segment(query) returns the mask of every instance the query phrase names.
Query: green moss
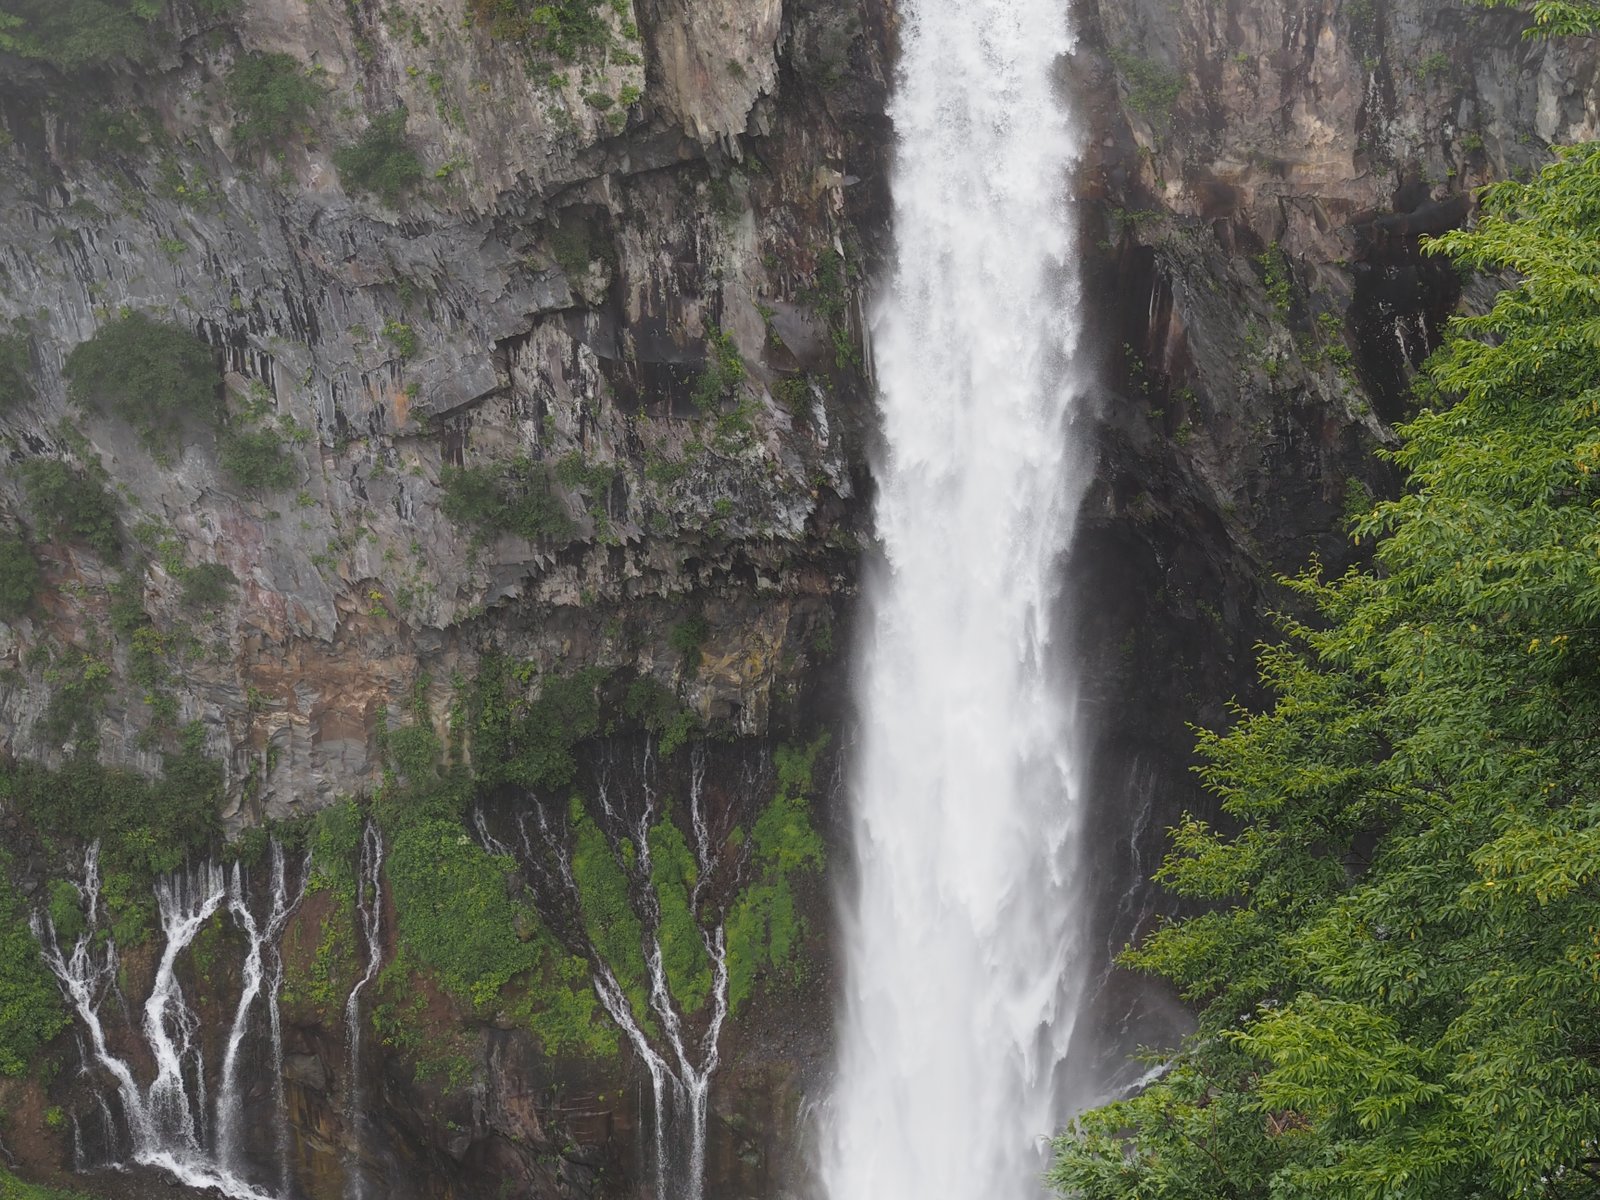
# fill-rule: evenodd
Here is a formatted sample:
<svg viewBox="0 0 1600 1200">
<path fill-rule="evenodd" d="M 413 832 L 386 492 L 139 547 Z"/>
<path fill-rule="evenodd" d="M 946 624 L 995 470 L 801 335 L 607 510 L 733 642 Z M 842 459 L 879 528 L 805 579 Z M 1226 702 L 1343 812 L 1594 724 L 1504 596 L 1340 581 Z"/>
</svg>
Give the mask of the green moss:
<svg viewBox="0 0 1600 1200">
<path fill-rule="evenodd" d="M 572 872 L 578 887 L 585 931 L 592 946 L 612 971 L 637 1017 L 648 1012 L 646 970 L 643 955 L 643 926 L 631 903 L 623 860 L 634 850 L 625 840 L 614 852 L 604 831 L 585 813 L 581 800 L 575 797 L 569 808 L 570 831 L 573 839 Z"/>
<path fill-rule="evenodd" d="M 735 397 L 747 378 L 748 370 L 730 335 L 716 326 L 707 326 L 706 365 L 696 380 L 692 394 L 692 401 L 698 410 L 709 413 L 719 408 L 726 401 Z"/>
<path fill-rule="evenodd" d="M 797 909 L 792 880 L 801 873 L 820 873 L 824 862 L 824 845 L 811 823 L 808 798 L 813 788 L 812 771 L 827 740 L 825 735 L 802 751 L 783 746 L 773 755 L 778 777 L 775 795 L 758 818 L 749 836 L 751 860 L 756 872 L 754 880 L 739 893 L 729 911 L 725 927 L 730 1013 L 735 1011 L 750 997 L 761 978 L 796 979 L 800 968 L 799 954 L 804 928 Z"/>
<path fill-rule="evenodd" d="M 605 47 L 610 40 L 610 28 L 604 18 L 601 0 L 468 0 L 468 8 L 474 23 L 498 40 L 517 43 L 530 53 L 571 61 L 587 51 Z"/>
<path fill-rule="evenodd" d="M 4 1168 L 0 1168 L 0 1200 L 92 1200 L 86 1194 L 76 1191 L 66 1190 L 25 1182 Z"/>
<path fill-rule="evenodd" d="M 655 824 L 649 831 L 651 862 L 650 882 L 657 898 L 660 920 L 658 931 L 663 965 L 673 1000 L 685 1013 L 699 1012 L 709 997 L 713 983 L 712 966 L 690 901 L 697 875 L 696 862 L 679 827 L 668 817 Z"/>
<path fill-rule="evenodd" d="M 155 781 L 130 772 L 105 767 L 81 752 L 54 771 L 27 761 L 0 770 L 0 802 L 17 810 L 40 832 L 85 843 L 100 839 L 106 871 L 130 870 L 145 876 L 175 870 L 190 855 L 207 848 L 220 833 L 218 812 L 223 793 L 222 766 L 204 754 L 204 729 L 196 723 L 184 731 L 180 750 L 164 756 L 164 773 Z"/>
<path fill-rule="evenodd" d="M 8 411 L 33 399 L 35 392 L 32 375 L 31 353 L 26 335 L 20 332 L 0 334 L 0 412 Z"/>
<path fill-rule="evenodd" d="M 223 433 L 219 440 L 219 463 L 234 481 L 245 490 L 260 492 L 282 490 L 292 485 L 296 478 L 295 463 L 278 434 L 267 428 L 252 429 L 232 428 Z"/>
<path fill-rule="evenodd" d="M 553 489 L 550 471 L 544 463 L 521 456 L 508 461 L 482 466 L 445 469 L 442 478 L 444 495 L 440 506 L 445 515 L 458 524 L 472 526 L 487 534 L 510 533 L 531 541 L 569 541 L 575 529 L 565 505 Z"/>
</svg>

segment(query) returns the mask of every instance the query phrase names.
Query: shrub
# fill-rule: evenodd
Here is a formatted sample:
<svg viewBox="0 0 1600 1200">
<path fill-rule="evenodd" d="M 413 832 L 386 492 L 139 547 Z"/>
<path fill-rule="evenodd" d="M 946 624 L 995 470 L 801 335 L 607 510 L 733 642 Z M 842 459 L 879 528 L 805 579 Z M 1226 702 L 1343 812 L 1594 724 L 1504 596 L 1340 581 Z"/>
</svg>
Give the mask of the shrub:
<svg viewBox="0 0 1600 1200">
<path fill-rule="evenodd" d="M 153 34 L 161 28 L 155 18 L 161 9 L 145 0 L 5 0 L 0 5 L 0 50 L 49 63 L 67 72 L 126 58 L 138 61 L 149 56 L 155 45 Z"/>
<path fill-rule="evenodd" d="M 374 194 L 391 206 L 396 205 L 402 195 L 422 178 L 421 162 L 405 140 L 407 109 L 402 105 L 390 113 L 373 119 L 368 128 L 355 143 L 334 152 L 334 163 L 345 186 L 354 190 Z"/>
<path fill-rule="evenodd" d="M 256 491 L 282 490 L 292 484 L 296 477 L 295 463 L 276 434 L 270 429 L 241 430 L 232 428 L 222 435 L 219 442 L 219 463 L 236 483 L 247 490 Z"/>
<path fill-rule="evenodd" d="M 25 614 L 32 605 L 40 580 L 38 566 L 28 546 L 22 539 L 10 534 L 0 534 L 0 620 L 14 620 Z"/>
<path fill-rule="evenodd" d="M 1170 117 L 1173 108 L 1184 89 L 1184 78 L 1181 73 L 1168 70 L 1159 64 L 1123 50 L 1113 49 L 1110 53 L 1111 60 L 1128 87 L 1124 105 L 1131 111 L 1151 121 L 1163 121 Z"/>
<path fill-rule="evenodd" d="M 708 412 L 718 407 L 726 400 L 733 397 L 746 377 L 748 371 L 730 335 L 712 325 L 707 331 L 707 364 L 697 379 L 692 395 L 693 404 L 702 412 Z"/>
<path fill-rule="evenodd" d="M 79 470 L 58 459 L 31 459 L 18 466 L 32 511 L 40 524 L 52 537 L 85 543 L 106 559 L 117 558 L 121 549 L 115 502 L 105 485 L 104 469 Z"/>
<path fill-rule="evenodd" d="M 553 56 L 564 61 L 571 61 L 585 51 L 605 46 L 611 37 L 598 0 L 467 0 L 472 20 L 497 39 L 517 43 L 530 52 Z"/>
<path fill-rule="evenodd" d="M 35 394 L 32 379 L 32 364 L 28 341 L 25 335 L 15 332 L 0 335 L 0 412 L 7 411 L 31 400 Z"/>
<path fill-rule="evenodd" d="M 453 522 L 474 526 L 487 533 L 511 533 L 531 541 L 568 539 L 575 528 L 564 503 L 553 489 L 549 469 L 542 463 L 520 456 L 510 461 L 481 467 L 447 468 L 443 476 L 444 495 L 440 508 Z"/>
<path fill-rule="evenodd" d="M 669 645 L 680 653 L 686 661 L 698 661 L 702 645 L 709 633 L 708 624 L 702 616 L 696 616 L 684 620 L 675 625 L 669 633 Z"/>
<path fill-rule="evenodd" d="M 44 966 L 29 926 L 24 903 L 0 874 L 0 1076 L 19 1076 L 38 1060 L 39 1049 L 70 1026 L 70 1020 L 54 982 Z M 0 1195 L 8 1195 L 4 1173 L 0 1171 Z M 9 856 L 0 853 L 0 872 L 10 865 Z"/>
<path fill-rule="evenodd" d="M 239 145 L 254 149 L 271 149 L 304 130 L 322 95 L 321 89 L 307 76 L 298 60 L 287 54 L 252 53 L 241 59 L 230 71 L 227 82 L 228 97 L 238 116 L 233 128 L 234 138 Z"/>
<path fill-rule="evenodd" d="M 196 609 L 217 609 L 231 600 L 233 589 L 238 583 L 238 578 L 230 568 L 220 563 L 202 563 L 182 573 L 182 602 L 188 607 Z"/>
<path fill-rule="evenodd" d="M 173 447 L 183 422 L 194 419 L 213 425 L 223 412 L 219 370 L 211 347 L 184 328 L 134 312 L 109 322 L 68 354 L 65 367 L 74 401 L 106 410 L 134 427 L 147 447 L 157 452 Z"/>
</svg>

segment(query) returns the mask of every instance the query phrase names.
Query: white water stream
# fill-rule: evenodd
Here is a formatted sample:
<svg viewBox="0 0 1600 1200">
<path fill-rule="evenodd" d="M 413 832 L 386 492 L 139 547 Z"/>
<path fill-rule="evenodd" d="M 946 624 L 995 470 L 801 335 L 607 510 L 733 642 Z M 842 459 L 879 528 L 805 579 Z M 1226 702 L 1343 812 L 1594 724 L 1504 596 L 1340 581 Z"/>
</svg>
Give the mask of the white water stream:
<svg viewBox="0 0 1600 1200">
<path fill-rule="evenodd" d="M 154 892 L 164 942 L 149 996 L 143 1006 L 142 1034 L 156 1073 L 147 1087 L 139 1086 L 130 1064 L 111 1050 L 99 1012 L 106 998 L 117 995 L 118 962 L 116 942 L 101 928 L 98 844 L 89 847 L 78 887 L 86 924 L 69 951 L 64 951 L 48 915 L 36 914 L 32 925 L 46 961 L 89 1036 L 93 1058 L 114 1080 L 129 1134 L 132 1162 L 163 1169 L 191 1188 L 213 1188 L 234 1200 L 273 1200 L 241 1174 L 238 1143 L 244 1102 L 238 1082 L 239 1056 L 252 1014 L 265 985 L 273 1034 L 271 1071 L 281 1076 L 281 1041 L 277 1034 L 277 995 L 282 976 L 276 941 L 304 890 L 290 896 L 281 846 L 272 843 L 272 893 L 267 919 L 259 922 L 249 908 L 247 882 L 237 864 L 230 875 L 214 863 L 175 873 L 159 881 Z M 177 977 L 177 963 L 204 926 L 225 906 L 248 940 L 241 996 L 235 1008 L 214 1107 L 208 1100 L 198 1016 L 188 1002 Z M 103 1144 L 115 1161 L 122 1141 L 110 1107 L 102 1095 L 99 1105 Z"/>
<path fill-rule="evenodd" d="M 873 321 L 884 438 L 875 517 L 886 567 L 869 585 L 870 616 L 860 654 L 861 745 L 852 786 L 855 891 L 840 901 L 845 969 L 836 1082 L 822 1119 L 821 1178 L 830 1200 L 1013 1200 L 1042 1195 L 1043 1141 L 1062 1122 L 1062 1072 L 1080 991 L 1081 930 L 1073 910 L 1079 810 L 1068 689 L 1054 622 L 1062 560 L 1086 476 L 1071 450 L 1072 362 L 1079 325 L 1069 187 L 1080 140 L 1055 80 L 1073 40 L 1062 0 L 909 0 L 900 8 L 902 59 L 892 114 L 899 141 L 893 177 L 895 267 Z"/>
</svg>

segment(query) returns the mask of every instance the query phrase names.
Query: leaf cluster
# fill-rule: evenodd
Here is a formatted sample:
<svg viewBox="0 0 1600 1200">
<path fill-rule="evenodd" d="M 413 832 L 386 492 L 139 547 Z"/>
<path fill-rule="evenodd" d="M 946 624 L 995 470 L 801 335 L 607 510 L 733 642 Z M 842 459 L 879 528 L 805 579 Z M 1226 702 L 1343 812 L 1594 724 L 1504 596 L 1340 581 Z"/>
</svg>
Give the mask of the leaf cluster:
<svg viewBox="0 0 1600 1200">
<path fill-rule="evenodd" d="M 1600 255 L 1600 146 L 1569 150 L 1530 184 L 1501 183 L 1485 192 L 1479 223 L 1431 243 L 1462 266 L 1514 277 L 1486 314 L 1456 319 L 1418 388 L 1427 408 L 1399 431 L 1405 494 L 1357 517 L 1356 536 L 1374 541 L 1374 568 L 1327 580 L 1314 568 L 1290 583 L 1318 612 L 1315 623 L 1283 622 L 1288 640 L 1261 653 L 1262 678 L 1278 699 L 1263 713 L 1239 712 L 1231 730 L 1200 733 L 1201 775 L 1222 802 L 1227 828 L 1190 818 L 1179 827 L 1160 878 L 1207 910 L 1157 930 L 1128 960 L 1173 979 L 1202 1009 L 1199 1029 L 1164 1078 L 1135 1099 L 1088 1114 L 1058 1145 L 1055 1185 L 1086 1197 L 1564 1198 L 1595 1196 L 1600 1171 L 1600 803 L 1592 781 L 1600 759 Z"/>
</svg>

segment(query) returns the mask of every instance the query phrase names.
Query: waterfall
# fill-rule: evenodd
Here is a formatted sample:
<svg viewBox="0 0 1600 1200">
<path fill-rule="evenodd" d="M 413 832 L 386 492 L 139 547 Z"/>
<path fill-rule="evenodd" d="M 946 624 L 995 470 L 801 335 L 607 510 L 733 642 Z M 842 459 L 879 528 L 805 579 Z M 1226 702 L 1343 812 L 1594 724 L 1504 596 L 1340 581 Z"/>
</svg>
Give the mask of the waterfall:
<svg viewBox="0 0 1600 1200">
<path fill-rule="evenodd" d="M 359 1152 L 362 1098 L 360 1080 L 361 1024 L 360 995 L 374 980 L 381 966 L 382 950 L 381 938 L 383 841 L 377 825 L 370 821 L 364 826 L 356 888 L 357 921 L 363 936 L 366 952 L 366 965 L 362 975 L 353 986 L 345 1005 L 345 1020 L 349 1049 L 349 1074 L 347 1116 L 355 1143 L 355 1154 L 347 1175 L 347 1193 L 355 1200 L 366 1196 L 366 1183 Z"/>
<path fill-rule="evenodd" d="M 646 741 L 639 766 L 643 807 L 638 819 L 630 824 L 613 801 L 608 757 L 597 780 L 596 799 L 604 816 L 628 831 L 637 856 L 632 871 L 643 882 L 643 955 L 649 989 L 647 1003 L 664 1050 L 656 1047 L 609 965 L 590 948 L 591 982 L 603 1008 L 625 1037 L 650 1076 L 653 1107 L 652 1149 L 657 1200 L 703 1200 L 710 1083 L 720 1061 L 719 1039 L 728 1014 L 728 975 L 724 913 L 717 910 L 711 923 L 696 921 L 712 969 L 711 1012 L 701 1036 L 693 1037 L 673 1004 L 663 960 L 658 900 L 648 882 L 651 877 L 650 831 L 657 813 L 654 774 L 656 759 L 653 743 Z M 689 812 L 697 874 L 690 898 L 691 910 L 699 915 L 703 889 L 715 866 L 715 849 L 705 808 L 704 785 L 706 766 L 704 746 L 696 746 L 692 752 Z M 541 806 L 534 809 L 542 847 L 555 866 L 556 885 L 577 912 L 580 891 L 572 870 L 566 830 L 552 823 Z M 518 817 L 521 852 L 517 859 L 532 878 L 542 856 L 535 850 L 525 817 Z M 490 853 L 510 854 L 510 848 L 492 834 L 481 811 L 475 811 L 472 818 L 481 843 Z M 678 1133 L 686 1118 L 687 1137 L 668 1136 Z"/>
<path fill-rule="evenodd" d="M 238 1060 L 252 1011 L 266 981 L 274 1026 L 281 964 L 268 975 L 262 967 L 268 956 L 277 964 L 277 940 L 304 891 L 290 898 L 281 847 L 273 842 L 273 894 L 267 921 L 258 923 L 249 908 L 245 875 L 237 864 L 230 875 L 211 862 L 160 879 L 154 890 L 164 945 L 142 1013 L 141 1031 L 156 1072 L 148 1087 L 141 1088 L 130 1065 L 111 1049 L 100 1014 L 104 1000 L 116 992 L 119 962 L 115 940 L 100 925 L 99 843 L 87 849 L 79 889 L 85 924 L 70 951 L 64 951 L 49 915 L 36 912 L 31 923 L 45 960 L 89 1038 L 89 1053 L 114 1081 L 128 1127 L 133 1162 L 163 1169 L 189 1187 L 215 1189 L 233 1200 L 273 1200 L 241 1175 L 236 1143 L 244 1106 L 237 1081 Z M 244 966 L 244 987 L 230 1028 L 215 1107 L 208 1100 L 199 1018 L 184 995 L 175 970 L 180 956 L 224 905 L 250 943 Z M 122 1141 L 110 1105 L 100 1096 L 99 1116 L 106 1152 L 116 1158 Z M 274 1071 L 281 1071 L 281 1045 L 274 1045 Z M 208 1121 L 215 1124 L 215 1148 L 208 1136 Z"/>
<path fill-rule="evenodd" d="M 900 75 L 891 111 L 899 141 L 892 182 L 896 265 L 872 320 L 883 433 L 875 517 L 884 563 L 868 585 L 857 685 L 863 727 L 851 787 L 855 879 L 839 903 L 844 970 L 835 1083 L 822 1118 L 820 1176 L 830 1200 L 1017 1200 L 1042 1194 L 1043 1142 L 1062 1120 L 1060 1081 L 1079 995 L 1083 933 L 1073 910 L 1079 814 L 1069 692 L 1053 627 L 1061 562 L 1086 477 L 1071 448 L 1072 362 L 1079 327 L 1068 186 L 1081 141 L 1056 89 L 1057 68 L 1073 42 L 1060 0 L 908 0 L 902 7 Z"/>
</svg>

